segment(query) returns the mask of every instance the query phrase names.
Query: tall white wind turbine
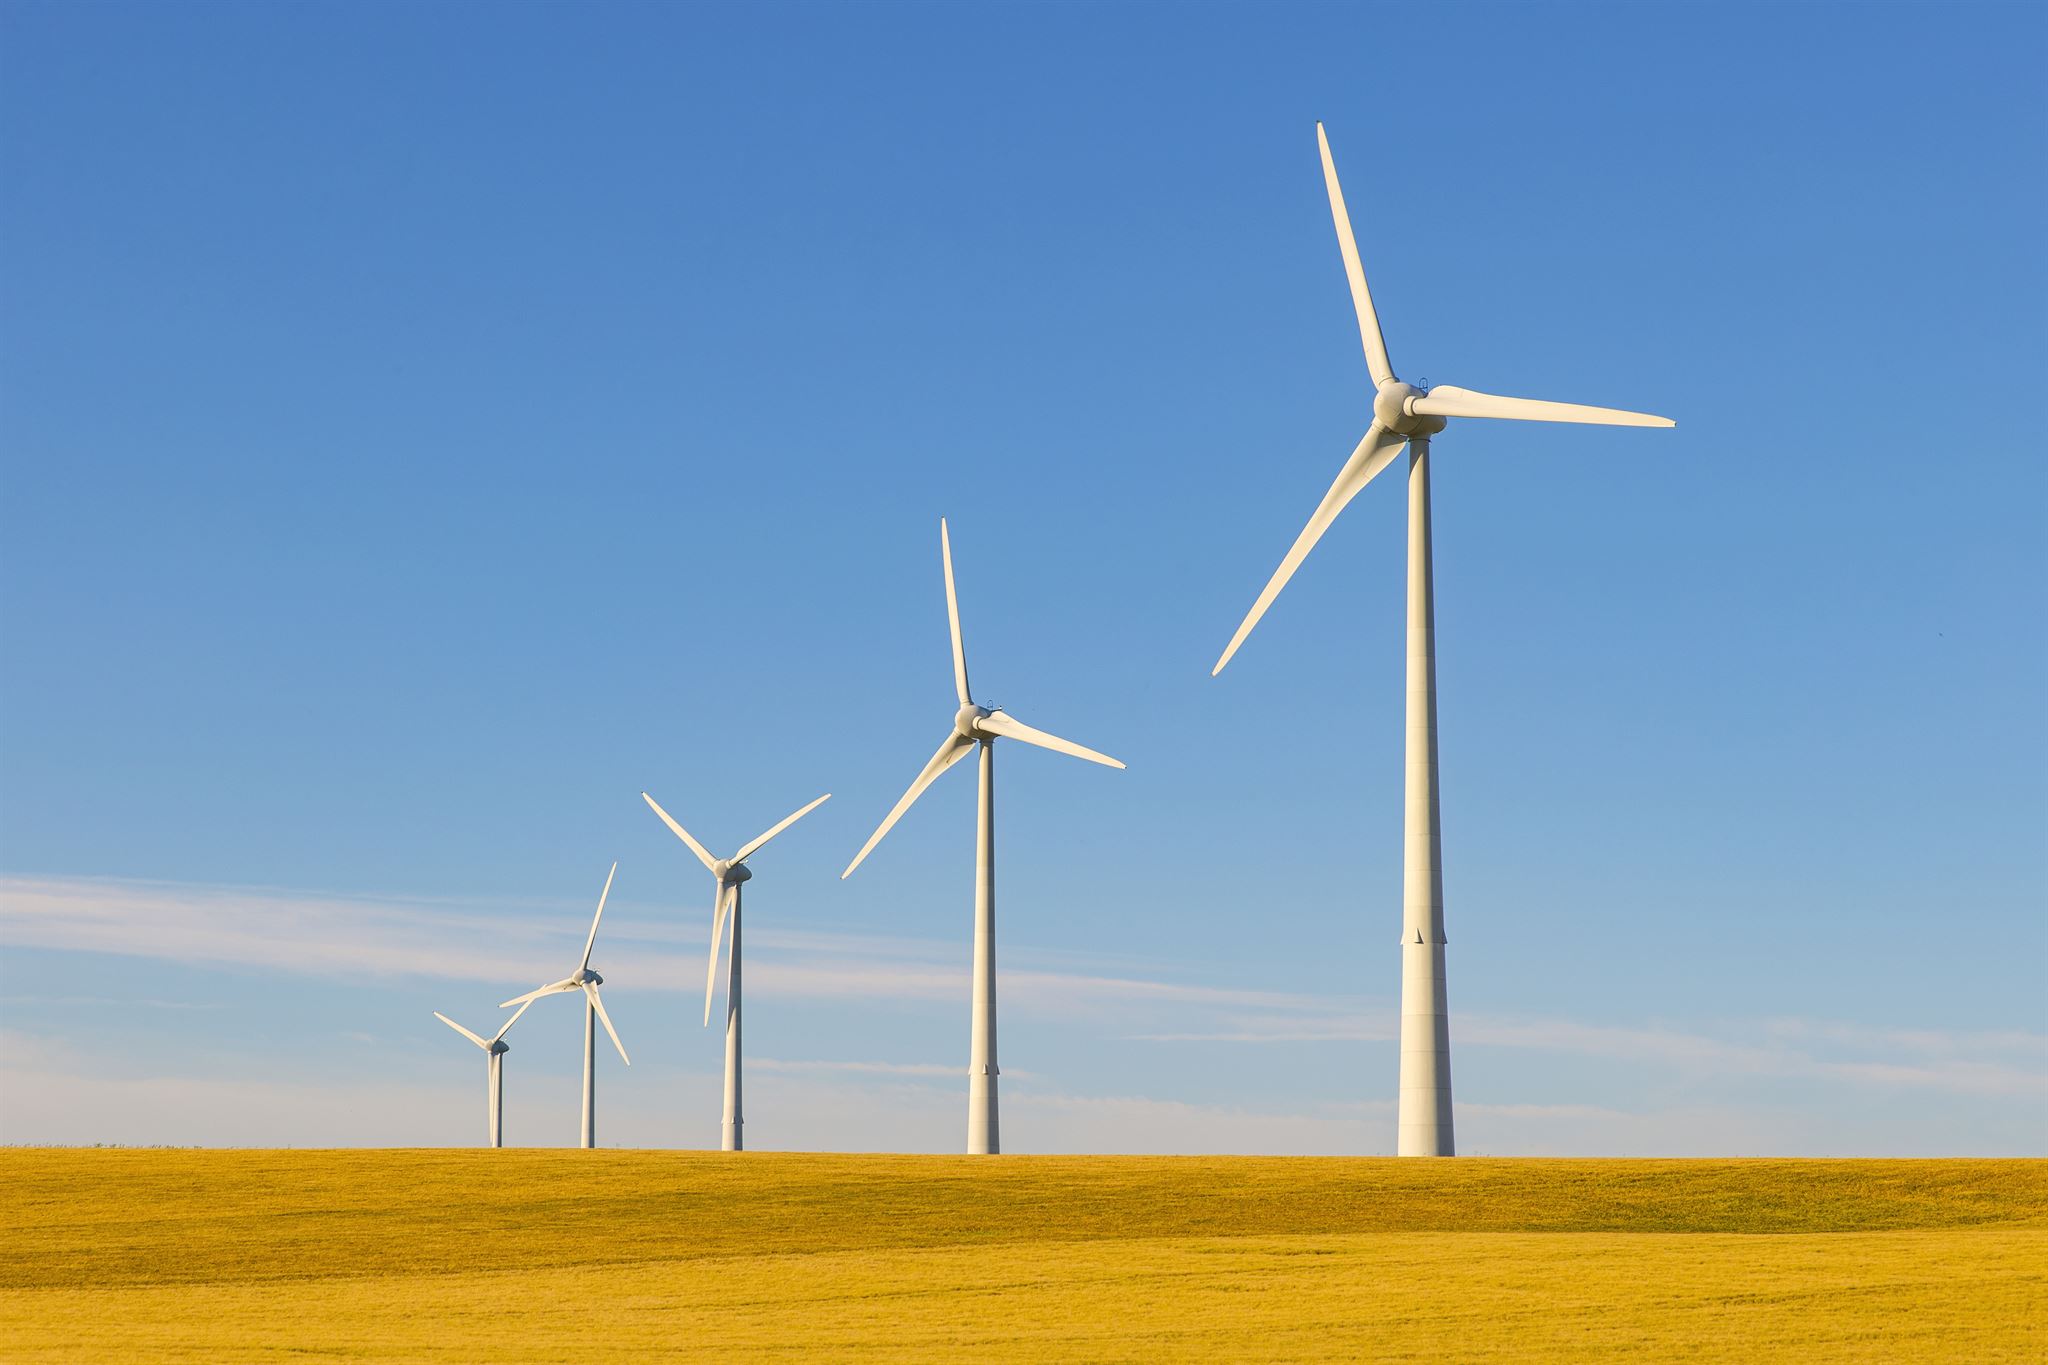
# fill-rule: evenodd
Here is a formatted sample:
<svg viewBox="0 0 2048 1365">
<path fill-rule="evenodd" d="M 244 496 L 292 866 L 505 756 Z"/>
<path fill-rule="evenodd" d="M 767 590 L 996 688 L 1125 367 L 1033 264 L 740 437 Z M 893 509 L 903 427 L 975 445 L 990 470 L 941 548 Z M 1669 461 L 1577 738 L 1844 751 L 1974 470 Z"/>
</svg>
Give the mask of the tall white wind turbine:
<svg viewBox="0 0 2048 1365">
<path fill-rule="evenodd" d="M 502 1112 L 503 1108 L 502 1059 L 510 1047 L 502 1040 L 531 1003 L 529 999 L 511 1016 L 491 1039 L 487 1040 L 437 1011 L 435 1017 L 484 1050 L 487 1055 L 487 1094 L 489 1147 L 502 1148 Z"/>
<path fill-rule="evenodd" d="M 1126 766 L 1116 759 L 1018 722 L 1004 711 L 971 700 L 947 525 L 941 518 L 942 556 L 957 703 L 951 730 L 928 763 L 841 874 L 842 880 L 854 871 L 927 787 L 971 750 L 979 748 L 979 794 L 977 824 L 976 890 L 970 1059 L 970 1091 L 967 1150 L 971 1154 L 999 1153 L 994 936 L 994 834 L 993 751 L 996 738 L 1008 738 L 1119 769 Z"/>
<path fill-rule="evenodd" d="M 830 793 L 818 797 L 748 843 L 729 859 L 713 859 L 699 842 L 672 817 L 645 791 L 642 798 L 664 823 L 693 852 L 715 879 L 714 912 L 706 986 L 704 1024 L 708 1026 L 715 989 L 716 970 L 722 934 L 729 915 L 731 930 L 728 963 L 728 1007 L 726 1021 L 724 1095 L 721 1128 L 721 1150 L 743 1150 L 741 1087 L 741 886 L 753 876 L 745 861 L 794 823 L 829 798 Z"/>
<path fill-rule="evenodd" d="M 630 1060 L 603 1005 L 597 988 L 604 978 L 589 966 L 604 907 L 617 865 L 614 861 L 605 883 L 578 969 L 570 976 L 504 1002 L 501 1007 L 524 1006 L 544 996 L 580 991 L 585 999 L 584 1056 L 582 1095 L 581 1146 L 587 1149 L 595 1147 L 595 1028 L 600 1021 L 623 1061 L 630 1067 Z"/>
<path fill-rule="evenodd" d="M 1408 446 L 1408 516 L 1403 960 L 1398 1151 L 1401 1155 L 1453 1155 L 1454 1149 L 1445 980 L 1445 942 L 1440 838 L 1428 459 L 1431 439 L 1452 418 L 1488 418 L 1647 427 L 1673 427 L 1670 419 L 1636 412 L 1493 395 L 1447 385 L 1425 390 L 1398 380 L 1392 368 L 1362 267 L 1326 135 L 1318 122 L 1317 133 L 1326 188 L 1371 377 L 1376 387 L 1372 423 L 1222 653 L 1212 673 L 1220 673 L 1340 511 Z"/>
</svg>

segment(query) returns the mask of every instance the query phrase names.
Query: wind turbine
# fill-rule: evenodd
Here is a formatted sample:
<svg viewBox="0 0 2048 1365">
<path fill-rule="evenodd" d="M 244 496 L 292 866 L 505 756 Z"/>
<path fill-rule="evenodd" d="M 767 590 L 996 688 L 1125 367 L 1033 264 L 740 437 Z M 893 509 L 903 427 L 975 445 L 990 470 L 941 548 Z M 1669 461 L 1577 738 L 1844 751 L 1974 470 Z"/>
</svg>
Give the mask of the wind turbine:
<svg viewBox="0 0 2048 1365">
<path fill-rule="evenodd" d="M 999 1153 L 994 940 L 994 835 L 993 748 L 996 738 L 1009 738 L 1119 769 L 1126 767 L 1121 761 L 1021 723 L 997 708 L 972 702 L 962 639 L 947 524 L 941 519 L 942 555 L 955 684 L 958 703 L 951 730 L 927 764 L 842 873 L 842 880 L 854 871 L 927 787 L 971 750 L 979 747 L 979 786 L 976 853 L 976 912 L 974 940 L 970 1062 L 970 1092 L 967 1149 L 970 1154 Z"/>
<path fill-rule="evenodd" d="M 740 1064 L 741 1044 L 741 885 L 753 876 L 745 861 L 779 834 L 830 797 L 830 792 L 802 807 L 747 844 L 729 859 L 713 859 L 699 843 L 644 790 L 642 799 L 711 872 L 715 879 L 713 932 L 707 973 L 704 1024 L 708 1026 L 715 985 L 715 975 L 722 932 L 729 908 L 731 932 L 728 966 L 728 1005 L 726 1027 L 724 1099 L 721 1127 L 722 1150 L 737 1151 L 743 1148 Z"/>
<path fill-rule="evenodd" d="M 1448 385 L 1425 389 L 1399 381 L 1392 369 L 1358 253 L 1326 135 L 1318 122 L 1317 133 L 1325 184 L 1369 369 L 1376 388 L 1372 423 L 1222 653 L 1211 674 L 1220 673 L 1340 511 L 1408 445 L 1409 450 L 1406 689 L 1406 792 L 1404 835 L 1402 1011 L 1397 1151 L 1402 1155 L 1453 1155 L 1454 1149 L 1445 982 L 1445 944 L 1440 837 L 1428 456 L 1431 437 L 1443 430 L 1448 418 L 1487 418 L 1646 427 L 1673 427 L 1670 419 L 1636 412 L 1493 395 Z"/>
<path fill-rule="evenodd" d="M 504 1024 L 497 1033 L 488 1041 L 436 1010 L 435 1017 L 484 1050 L 487 1055 L 487 1094 L 489 1147 L 502 1148 L 502 1114 L 503 1102 L 502 1079 L 502 1057 L 510 1048 L 502 1039 L 531 1003 L 529 999 Z"/>
<path fill-rule="evenodd" d="M 630 1066 L 630 1060 L 604 1008 L 597 987 L 604 979 L 589 966 L 599 924 L 617 866 L 615 861 L 607 877 L 578 969 L 570 976 L 504 1002 L 501 1008 L 527 1005 L 541 997 L 580 990 L 585 998 L 585 1038 L 582 1097 L 581 1147 L 588 1149 L 595 1147 L 595 1027 L 600 1020 L 626 1065 Z"/>
</svg>

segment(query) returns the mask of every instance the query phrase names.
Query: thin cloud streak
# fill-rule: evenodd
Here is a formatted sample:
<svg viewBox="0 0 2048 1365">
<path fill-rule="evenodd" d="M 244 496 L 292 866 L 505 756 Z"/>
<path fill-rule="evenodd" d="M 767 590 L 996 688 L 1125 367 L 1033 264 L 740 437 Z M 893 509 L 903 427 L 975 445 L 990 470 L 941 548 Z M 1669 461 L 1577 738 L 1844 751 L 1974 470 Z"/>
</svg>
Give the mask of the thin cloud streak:
<svg viewBox="0 0 2048 1365">
<path fill-rule="evenodd" d="M 759 1057 L 747 1059 L 748 1069 L 793 1073 L 824 1072 L 901 1076 L 941 1077 L 951 1079 L 966 1076 L 968 1069 L 965 1064 L 949 1065 L 934 1063 L 898 1063 L 851 1061 L 795 1060 Z M 1013 1076 L 1018 1073 L 1006 1070 L 1005 1076 Z"/>
<path fill-rule="evenodd" d="M 548 979 L 580 938 L 582 906 L 564 907 L 558 924 L 444 900 L 315 896 L 283 890 L 115 880 L 0 877 L 0 942 L 11 946 L 125 955 L 201 965 L 253 968 L 341 980 L 386 976 L 492 982 L 504 987 Z M 2021 1031 L 1941 1032 L 1780 1018 L 1733 1026 L 1734 1038 L 1668 1028 L 1597 1025 L 1564 1019 L 1457 1014 L 1452 1033 L 1459 1047 L 1499 1047 L 1628 1061 L 1723 1078 L 1786 1077 L 2007 1098 L 2048 1098 L 2048 1036 Z M 1115 975 L 1023 969 L 1003 974 L 1005 1003 L 1039 1015 L 1113 1017 L 1155 1027 L 1120 1035 L 1131 1042 L 1268 1045 L 1392 1041 L 1392 1022 L 1330 998 L 1173 982 L 1119 972 Z M 964 993 L 964 961 L 956 945 L 881 935 L 809 934 L 784 928 L 759 935 L 748 968 L 749 989 L 762 997 L 812 1001 L 957 1002 Z M 700 954 L 649 949 L 648 942 L 677 943 L 685 931 L 666 923 L 642 923 L 629 915 L 607 926 L 614 952 L 632 944 L 633 971 L 615 989 L 695 992 L 702 979 Z"/>
<path fill-rule="evenodd" d="M 0 1106 L 0 1141 L 12 1143 L 98 1143 L 277 1146 L 472 1146 L 482 1141 L 475 1069 L 449 1067 L 446 1078 L 338 1076 L 315 1083 L 294 1075 L 146 1075 L 124 1070 L 119 1055 L 87 1055 L 50 1040 L 0 1032 L 0 1093 L 36 1095 L 35 1106 Z M 1004 1102 L 1005 1146 L 1019 1152 L 1386 1154 L 1391 1141 L 1392 1101 L 1380 1100 L 1260 1108 L 1125 1095 L 1088 1096 L 1019 1086 Z M 1733 1154 L 1836 1155 L 1871 1151 L 1867 1129 L 1724 1104 L 1630 1111 L 1594 1105 L 1460 1104 L 1460 1148 L 1473 1155 L 1688 1156 Z M 755 1089 L 748 1144 L 758 1150 L 957 1152 L 960 1120 L 957 1075 L 814 1072 L 803 1067 L 764 1070 Z M 614 1086 L 606 1098 L 606 1146 L 646 1147 L 717 1146 L 712 1075 L 662 1068 L 639 1087 Z M 508 1100 L 507 1139 L 515 1146 L 574 1146 L 574 1076 L 529 1075 Z M 1924 1124 L 1893 1135 L 1879 1151 L 1893 1155 L 1937 1155 L 1954 1148 L 1949 1130 Z M 1979 1151 L 2030 1152 L 2029 1139 L 2010 1135 Z"/>
<path fill-rule="evenodd" d="M 9 1004 L 42 1008 L 153 1009 L 188 1011 L 209 1011 L 230 1008 L 224 1001 L 195 1001 L 137 997 L 133 998 L 81 995 L 9 995 L 7 999 Z"/>
<path fill-rule="evenodd" d="M 1962 1056 L 1977 1041 L 1972 1034 L 1949 1035 L 1941 1046 L 1947 1057 L 1938 1063 L 1904 1064 L 1885 1059 L 1826 1057 L 1783 1041 L 1762 1045 L 1670 1029 L 1603 1026 L 1556 1019 L 1504 1019 L 1485 1016 L 1455 1018 L 1454 1035 L 1469 1045 L 1511 1047 L 1642 1062 L 1734 1076 L 1832 1079 L 1886 1086 L 1920 1088 L 1999 1097 L 2048 1097 L 2048 1073 L 2003 1062 Z M 1838 1038 L 1880 1046 L 1887 1031 L 1843 1029 L 1814 1024 L 1806 1035 L 1823 1040 Z"/>
<path fill-rule="evenodd" d="M 0 877 L 0 941 L 12 946 L 100 953 L 211 966 L 260 967 L 334 979 L 397 975 L 462 980 L 518 981 L 545 971 L 555 957 L 545 946 L 569 936 L 545 931 L 525 919 L 447 903 L 362 897 L 342 899 L 269 888 L 243 888 L 140 881 Z"/>
<path fill-rule="evenodd" d="M 258 967 L 338 980 L 391 976 L 512 984 L 549 977 L 583 934 L 582 907 L 565 907 L 559 924 L 541 925 L 529 915 L 505 915 L 464 903 L 396 898 L 338 898 L 283 890 L 104 879 L 48 879 L 0 877 L 0 942 L 13 946 L 111 954 L 210 966 Z M 764 995 L 811 999 L 955 1000 L 962 995 L 962 953 L 953 945 L 840 933 L 811 935 L 783 929 L 750 936 L 749 989 Z M 1004 972 L 1005 1000 L 1026 1008 L 1058 1011 L 1164 1003 L 1275 1009 L 1299 1008 L 1303 998 L 1280 993 L 1211 987 L 1133 977 L 1025 969 Z M 635 948 L 633 975 L 618 980 L 618 989 L 695 990 L 701 980 L 701 955 Z M 632 944 L 680 941 L 685 934 L 671 926 L 609 917 L 600 954 Z"/>
<path fill-rule="evenodd" d="M 1392 1042 L 1396 1035 L 1392 1028 L 1373 1028 L 1361 1025 L 1326 1029 L 1296 1029 L 1248 1030 L 1212 1032 L 1143 1033 L 1127 1035 L 1125 1041 L 1173 1043 L 1216 1043 L 1285 1044 L 1331 1042 Z"/>
<path fill-rule="evenodd" d="M 1595 1025 L 1555 1018 L 1510 1018 L 1454 1013 L 1451 1030 L 1457 1047 L 1500 1047 L 1638 1062 L 1738 1077 L 1809 1077 L 1990 1096 L 2048 1098 L 2048 1068 L 2013 1063 L 2002 1054 L 2020 1054 L 2030 1062 L 2048 1051 L 2048 1038 L 2016 1031 L 1937 1033 L 1926 1031 L 1872 1029 L 1820 1021 L 1772 1020 L 1765 1030 L 1775 1041 L 1757 1044 L 1679 1030 Z M 1330 1042 L 1389 1042 L 1396 1037 L 1394 1028 L 1361 1019 L 1305 1023 L 1299 1019 L 1278 1018 L 1220 1030 L 1132 1034 L 1126 1040 L 1168 1043 L 1296 1044 Z M 1822 1056 L 1792 1040 L 1866 1049 L 1909 1048 L 1915 1059 Z"/>
</svg>

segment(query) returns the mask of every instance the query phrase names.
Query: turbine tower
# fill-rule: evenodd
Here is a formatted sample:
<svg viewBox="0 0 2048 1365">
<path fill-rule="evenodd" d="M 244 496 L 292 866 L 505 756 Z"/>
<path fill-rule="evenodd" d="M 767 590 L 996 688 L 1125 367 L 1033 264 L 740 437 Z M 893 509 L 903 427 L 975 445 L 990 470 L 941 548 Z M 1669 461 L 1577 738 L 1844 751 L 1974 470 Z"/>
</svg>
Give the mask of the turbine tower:
<svg viewBox="0 0 2048 1365">
<path fill-rule="evenodd" d="M 436 1010 L 435 1017 L 484 1050 L 487 1056 L 488 1145 L 493 1148 L 502 1148 L 502 1117 L 503 1101 L 502 1078 L 502 1057 L 510 1048 L 502 1039 L 530 1004 L 530 1000 L 519 1008 L 488 1041 Z"/>
<path fill-rule="evenodd" d="M 841 880 L 853 872 L 929 785 L 972 750 L 979 749 L 979 787 L 976 852 L 976 887 L 970 1058 L 970 1086 L 967 1153 L 999 1153 L 994 936 L 994 835 L 993 752 L 996 738 L 1009 738 L 1119 769 L 1126 765 L 1103 754 L 1018 722 L 1000 709 L 972 702 L 964 653 L 947 524 L 941 519 L 942 556 L 957 703 L 951 730 L 927 764 L 842 873 Z"/>
<path fill-rule="evenodd" d="M 1358 253 L 1326 135 L 1320 122 L 1317 130 L 1324 180 L 1375 393 L 1372 422 L 1310 519 L 1263 589 L 1211 672 L 1220 673 L 1341 510 L 1399 454 L 1404 444 L 1409 448 L 1406 667 L 1406 793 L 1404 828 L 1402 1011 L 1397 1151 L 1402 1155 L 1452 1155 L 1454 1150 L 1445 975 L 1445 934 L 1440 840 L 1429 471 L 1430 442 L 1450 418 L 1487 418 L 1646 427 L 1673 427 L 1670 419 L 1636 412 L 1493 395 L 1447 385 L 1425 390 L 1398 380 L 1392 369 Z"/>
<path fill-rule="evenodd" d="M 604 1008 L 597 988 L 604 978 L 589 966 L 595 939 L 616 866 L 614 861 L 604 885 L 579 967 L 571 976 L 504 1002 L 501 1007 L 524 1006 L 541 997 L 580 990 L 585 998 L 584 1055 L 582 1095 L 581 1146 L 586 1149 L 595 1148 L 595 1028 L 600 1021 L 625 1063 L 630 1067 L 630 1060 Z"/>
<path fill-rule="evenodd" d="M 707 973 L 704 1024 L 708 1026 L 713 997 L 721 937 L 729 910 L 731 930 L 728 964 L 728 1007 L 726 1019 L 725 1064 L 721 1149 L 727 1151 L 743 1150 L 741 1088 L 741 885 L 752 878 L 746 860 L 803 816 L 830 798 L 830 793 L 820 796 L 742 847 L 731 859 L 713 859 L 701 844 L 643 790 L 643 800 L 708 869 L 715 878 L 713 931 Z"/>
</svg>

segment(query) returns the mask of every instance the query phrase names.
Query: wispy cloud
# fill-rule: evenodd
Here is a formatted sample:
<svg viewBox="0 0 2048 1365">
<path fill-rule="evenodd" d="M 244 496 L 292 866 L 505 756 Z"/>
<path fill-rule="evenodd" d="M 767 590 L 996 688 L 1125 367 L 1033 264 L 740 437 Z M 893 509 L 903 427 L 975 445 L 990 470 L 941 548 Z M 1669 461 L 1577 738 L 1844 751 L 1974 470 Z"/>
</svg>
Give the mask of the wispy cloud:
<svg viewBox="0 0 2048 1365">
<path fill-rule="evenodd" d="M 111 954 L 203 965 L 253 967 L 338 979 L 393 975 L 516 982 L 545 971 L 561 955 L 544 950 L 570 934 L 546 931 L 525 917 L 492 914 L 482 907 L 421 899 L 325 896 L 280 889 L 119 880 L 0 877 L 0 941 L 9 945 Z"/>
<path fill-rule="evenodd" d="M 558 915 L 506 914 L 473 903 L 425 898 L 324 896 L 276 889 L 112 880 L 0 877 L 0 944 L 115 954 L 344 980 L 379 977 L 477 980 L 508 987 L 553 976 L 579 944 L 585 907 L 566 905 Z M 1507 1048 L 1628 1062 L 1695 1077 L 1817 1079 L 1863 1087 L 2040 1100 L 2048 1097 L 2048 1035 L 2021 1030 L 1941 1031 L 1786 1018 L 1678 1026 L 1597 1024 L 1559 1018 L 1457 1014 L 1452 1029 L 1459 1048 Z M 1002 976 L 1005 1007 L 1047 1017 L 1096 1019 L 1124 1041 L 1161 1044 L 1301 1045 L 1390 1042 L 1395 1020 L 1359 1001 L 1177 981 L 1164 969 L 1148 974 L 1126 960 L 1103 972 L 1075 954 L 1045 955 L 1067 970 L 1049 970 L 1026 955 Z M 958 943 L 773 928 L 750 936 L 749 991 L 771 999 L 955 1004 L 964 994 L 965 957 Z M 704 960 L 685 927 L 628 915 L 607 924 L 614 952 L 629 950 L 634 970 L 617 975 L 616 990 L 698 990 Z M 872 1061 L 803 1062 L 756 1059 L 757 1068 L 874 1076 L 954 1076 L 958 1068 Z"/>
<path fill-rule="evenodd" d="M 753 1070 L 801 1073 L 826 1072 L 861 1075 L 913 1076 L 954 1079 L 966 1075 L 967 1067 L 957 1064 L 811 1060 L 794 1060 L 762 1057 L 748 1059 L 747 1066 Z"/>
<path fill-rule="evenodd" d="M 1914 1060 L 1854 1054 L 1857 1050 L 1896 1049 L 1895 1030 L 1869 1029 L 1818 1021 L 1775 1020 L 1762 1027 L 1734 1023 L 1723 1037 L 1673 1028 L 1596 1025 L 1552 1018 L 1502 1018 L 1479 1015 L 1456 1019 L 1457 1036 L 1464 1044 L 1531 1049 L 1641 1062 L 1740 1077 L 1822 1078 L 1876 1085 L 2006 1097 L 2048 1097 L 2048 1067 L 2043 1067 L 2033 1034 L 1914 1031 Z"/>
<path fill-rule="evenodd" d="M 10 994 L 7 998 L 10 1003 L 27 1007 L 69 1009 L 73 1008 L 120 1009 L 138 1008 L 186 1011 L 191 1010 L 218 1010 L 228 1008 L 227 1002 L 216 1000 L 198 1001 L 135 997 L 123 998 L 106 996 Z"/>
<path fill-rule="evenodd" d="M 0 1094 L 35 1096 L 35 1103 L 0 1106 L 0 1140 L 15 1143 L 95 1143 L 285 1146 L 467 1146 L 482 1141 L 482 1069 L 470 1063 L 425 1074 L 338 1075 L 311 1082 L 296 1074 L 141 1074 L 124 1068 L 118 1054 L 90 1054 L 50 1040 L 0 1032 Z M 1475 1155 L 1937 1154 L 1959 1150 L 1952 1128 L 1910 1114 L 1897 1131 L 1881 1134 L 1816 1112 L 1792 1114 L 1721 1104 L 1647 1108 L 1461 1102 L 1457 1108 L 1461 1151 Z M 1083 1095 L 1023 1084 L 1004 1095 L 1005 1149 L 1022 1152 L 1373 1154 L 1390 1150 L 1392 1100 L 1263 1107 L 1128 1095 Z M 758 1150 L 958 1152 L 965 1123 L 956 1067 L 939 1077 L 909 1063 L 907 1071 L 851 1072 L 835 1068 L 763 1068 L 749 1087 L 748 1144 Z M 634 1147 L 717 1146 L 715 1077 L 654 1065 L 637 1085 L 611 1085 L 604 1098 L 605 1144 Z M 507 1095 L 507 1135 L 513 1145 L 574 1145 L 578 1110 L 575 1077 L 525 1071 Z M 2037 1151 L 2034 1139 L 2008 1125 L 2002 1138 L 1973 1134 L 1960 1148 L 1976 1153 Z"/>
<path fill-rule="evenodd" d="M 1715 1033 L 1653 1025 L 1617 1026 L 1550 1017 L 1512 1017 L 1458 1012 L 1451 1021 L 1455 1047 L 1495 1047 L 1610 1059 L 1729 1077 L 1810 1077 L 1881 1086 L 1930 1089 L 1989 1096 L 2048 1098 L 2048 1036 L 2020 1031 L 1942 1031 L 1875 1028 L 1818 1020 L 1725 1021 Z M 1127 1034 L 1129 1041 L 1248 1045 L 1393 1041 L 1397 1035 L 1393 1019 L 1361 1015 L 1316 1016 L 1306 1011 L 1316 1003 L 1304 1000 L 1299 1011 L 1233 1018 L 1221 1028 Z"/>
<path fill-rule="evenodd" d="M 1608 1107 L 1578 1104 L 1498 1104 L 1468 1103 L 1457 1106 L 1460 1115 L 1511 1119 L 1620 1121 L 1636 1117 L 1625 1111 Z"/>
<path fill-rule="evenodd" d="M 1293 1044 L 1335 1042 L 1391 1042 L 1398 1036 L 1393 1022 L 1360 1015 L 1324 1016 L 1311 1012 L 1325 1002 L 1302 999 L 1291 1009 L 1277 1011 L 1265 1017 L 1239 1017 L 1222 1020 L 1222 1027 L 1196 1031 L 1138 1033 L 1127 1035 L 1129 1041 L 1189 1043 Z"/>
<path fill-rule="evenodd" d="M 1834 1021 L 1779 1018 L 1766 1021 L 1766 1029 L 1775 1036 L 1797 1040 L 1812 1039 L 1935 1056 L 1951 1056 L 1960 1053 L 1999 1052 L 2048 1057 L 2048 1033 L 2035 1033 L 2019 1030 L 1941 1030 L 1877 1028 Z"/>
<path fill-rule="evenodd" d="M 548 921 L 460 901 L 393 897 L 336 897 L 278 889 L 121 880 L 0 877 L 0 944 L 121 955 L 212 966 L 246 967 L 339 980 L 386 977 L 487 981 L 509 986 L 559 975 L 564 958 L 580 946 L 587 908 L 573 905 Z M 963 993 L 964 956 L 960 945 L 882 936 L 807 933 L 780 929 L 749 934 L 748 990 L 762 995 L 822 1000 L 957 1001 Z M 1003 972 L 1004 1002 L 1028 1010 L 1061 1011 L 1141 1008 L 1156 1004 L 1284 1010 L 1298 1007 L 1299 997 L 1118 974 L 1047 970 L 1018 965 Z M 700 989 L 704 949 L 675 950 L 691 936 L 673 924 L 609 916 L 600 955 L 631 950 L 633 974 L 620 976 L 616 989 Z"/>
</svg>

